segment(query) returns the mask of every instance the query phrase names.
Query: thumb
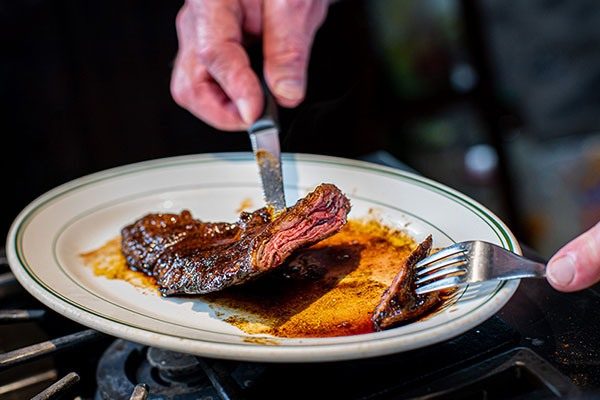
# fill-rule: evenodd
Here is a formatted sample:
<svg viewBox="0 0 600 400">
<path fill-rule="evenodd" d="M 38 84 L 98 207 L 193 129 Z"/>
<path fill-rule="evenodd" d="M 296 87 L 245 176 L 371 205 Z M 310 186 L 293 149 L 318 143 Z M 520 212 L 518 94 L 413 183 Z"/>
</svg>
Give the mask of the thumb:
<svg viewBox="0 0 600 400">
<path fill-rule="evenodd" d="M 600 281 L 600 222 L 593 227 L 569 243 L 557 252 L 548 263 L 547 268 L 547 278 L 551 285 L 558 290 L 565 292 L 570 292 L 580 290 L 588 287 Z"/>
<path fill-rule="evenodd" d="M 315 33 L 324 20 L 327 10 L 328 2 L 324 0 L 265 0 L 264 4 L 263 43 L 264 64 L 266 81 L 277 100 L 279 104 L 288 107 L 293 107 L 299 104 L 304 98 L 306 85 L 306 76 L 310 50 Z"/>
</svg>

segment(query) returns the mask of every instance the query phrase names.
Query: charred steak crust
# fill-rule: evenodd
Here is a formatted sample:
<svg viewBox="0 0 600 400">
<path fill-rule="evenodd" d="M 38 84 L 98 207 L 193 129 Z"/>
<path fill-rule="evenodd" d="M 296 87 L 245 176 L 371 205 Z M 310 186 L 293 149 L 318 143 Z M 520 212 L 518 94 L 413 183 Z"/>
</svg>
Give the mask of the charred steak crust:
<svg viewBox="0 0 600 400">
<path fill-rule="evenodd" d="M 408 257 L 403 268 L 401 268 L 390 286 L 383 294 L 379 304 L 375 309 L 371 319 L 375 330 L 379 331 L 393 327 L 403 323 L 414 321 L 439 304 L 440 298 L 439 292 L 434 292 L 418 296 L 415 292 L 415 265 L 429 254 L 432 244 L 431 234 L 421 243 L 417 247 Z"/>
<path fill-rule="evenodd" d="M 189 211 L 185 210 L 178 214 L 149 214 L 121 230 L 122 244 L 122 249 L 130 269 L 139 270 L 153 277 L 155 267 L 160 257 L 168 252 L 173 252 L 192 247 L 205 247 L 206 245 L 235 240 L 240 234 L 245 219 L 243 214 L 238 223 L 207 223 L 194 219 Z M 265 210 L 259 210 L 255 212 L 259 214 L 265 213 Z"/>
<path fill-rule="evenodd" d="M 274 216 L 265 208 L 249 213 L 242 213 L 237 223 L 208 223 L 193 219 L 187 210 L 179 214 L 150 214 L 122 229 L 122 249 L 130 268 L 142 271 L 157 278 L 157 283 L 163 295 L 184 294 L 204 294 L 247 282 L 278 266 L 294 251 L 302 247 L 309 246 L 334 234 L 345 224 L 351 203 L 338 188 L 331 184 L 322 184 L 293 206 Z"/>
</svg>

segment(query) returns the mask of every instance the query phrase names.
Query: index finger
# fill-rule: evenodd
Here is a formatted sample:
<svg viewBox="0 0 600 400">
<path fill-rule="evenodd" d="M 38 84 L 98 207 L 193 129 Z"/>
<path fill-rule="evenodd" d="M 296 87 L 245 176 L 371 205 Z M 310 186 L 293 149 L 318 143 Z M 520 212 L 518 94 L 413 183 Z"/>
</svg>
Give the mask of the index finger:
<svg viewBox="0 0 600 400">
<path fill-rule="evenodd" d="M 249 58 L 241 43 L 242 37 L 243 10 L 238 6 L 234 6 L 238 2 L 222 1 L 196 2 L 190 4 L 196 19 L 195 28 L 196 26 L 197 54 L 199 59 L 210 75 L 219 85 L 228 98 L 234 103 L 245 123 L 250 124 L 258 117 L 262 108 L 263 97 L 258 78 L 251 68 Z"/>
<path fill-rule="evenodd" d="M 177 16 L 176 24 L 179 47 L 171 78 L 171 90 L 172 96 L 176 103 L 183 107 L 200 119 L 221 130 L 232 130 L 236 131 L 245 129 L 245 124 L 242 120 L 237 109 L 227 96 L 206 70 L 205 66 L 201 64 L 196 53 L 197 49 L 197 43 L 195 20 L 193 13 L 188 5 L 184 4 Z"/>
</svg>

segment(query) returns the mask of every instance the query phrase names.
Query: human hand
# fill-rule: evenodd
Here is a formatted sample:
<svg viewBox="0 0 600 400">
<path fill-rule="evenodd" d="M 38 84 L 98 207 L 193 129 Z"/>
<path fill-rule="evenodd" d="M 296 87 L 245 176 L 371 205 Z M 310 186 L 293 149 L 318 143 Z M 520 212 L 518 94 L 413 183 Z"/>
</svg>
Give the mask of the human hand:
<svg viewBox="0 0 600 400">
<path fill-rule="evenodd" d="M 263 35 L 264 73 L 267 84 L 279 104 L 286 107 L 294 107 L 304 99 L 307 67 L 312 42 L 316 31 L 325 19 L 328 5 L 327 0 L 187 0 L 179 12 L 176 23 L 179 46 L 171 81 L 171 93 L 176 102 L 199 118 L 217 128 L 224 130 L 244 130 L 258 118 L 263 106 L 262 90 L 258 78 L 251 68 L 248 55 L 242 45 L 244 34 L 255 36 Z"/>
<path fill-rule="evenodd" d="M 553 287 L 559 291 L 568 292 L 580 290 L 588 287 L 600 281 L 600 222 L 593 227 L 572 241 L 562 248 L 552 257 L 547 266 L 547 276 L 548 280 Z"/>
</svg>

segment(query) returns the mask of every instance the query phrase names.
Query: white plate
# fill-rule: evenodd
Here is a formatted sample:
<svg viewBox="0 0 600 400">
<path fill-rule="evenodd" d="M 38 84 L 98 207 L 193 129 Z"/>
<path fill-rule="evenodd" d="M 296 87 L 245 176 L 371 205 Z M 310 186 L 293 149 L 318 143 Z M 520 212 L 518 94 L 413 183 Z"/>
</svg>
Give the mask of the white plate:
<svg viewBox="0 0 600 400">
<path fill-rule="evenodd" d="M 308 362 L 362 358 L 404 351 L 446 340 L 475 326 L 494 314 L 507 302 L 518 286 L 518 281 L 489 285 L 474 290 L 471 286 L 456 304 L 425 320 L 382 332 L 350 336 L 327 338 L 258 340 L 214 316 L 203 301 L 191 298 L 165 299 L 151 293 L 146 293 L 125 282 L 96 276 L 81 261 L 79 254 L 97 248 L 118 234 L 121 228 L 149 212 L 178 212 L 185 208 L 203 220 L 235 221 L 241 201 L 250 198 L 256 209 L 263 203 L 257 169 L 251 153 L 227 153 L 170 158 L 129 165 L 93 174 L 65 184 L 41 196 L 23 210 L 12 225 L 7 242 L 7 252 L 10 265 L 19 282 L 39 300 L 54 310 L 80 323 L 109 334 L 145 344 L 210 357 L 255 361 L 290 362 Z M 519 253 L 519 245 L 507 227 L 487 209 L 461 193 L 422 177 L 373 164 L 331 157 L 287 154 L 283 161 L 286 195 L 290 205 L 322 182 L 336 183 L 350 198 L 353 206 L 350 217 L 363 217 L 372 209 L 376 209 L 388 224 L 405 229 L 419 241 L 431 232 L 436 247 L 471 239 L 487 240 Z"/>
</svg>

